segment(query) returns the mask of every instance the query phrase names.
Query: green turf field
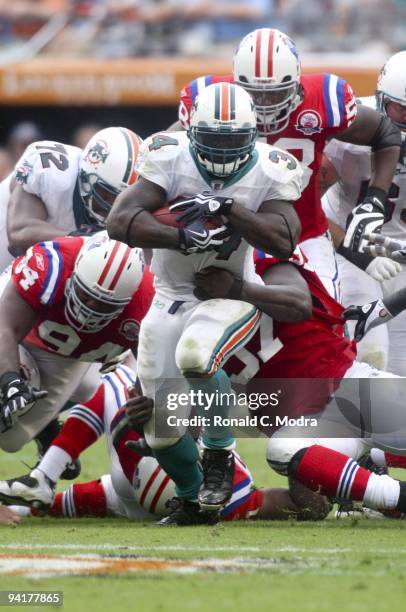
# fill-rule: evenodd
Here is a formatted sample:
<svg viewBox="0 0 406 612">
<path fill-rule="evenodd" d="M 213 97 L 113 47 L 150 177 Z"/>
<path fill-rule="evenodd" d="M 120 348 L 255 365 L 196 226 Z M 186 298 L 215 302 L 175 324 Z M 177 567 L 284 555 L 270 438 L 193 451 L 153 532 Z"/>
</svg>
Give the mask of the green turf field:
<svg viewBox="0 0 406 612">
<path fill-rule="evenodd" d="M 402 609 L 406 595 L 406 525 L 403 521 L 352 519 L 337 521 L 333 517 L 321 523 L 273 523 L 259 522 L 224 524 L 206 528 L 163 529 L 149 523 L 132 523 L 119 519 L 34 519 L 25 519 L 18 528 L 1 527 L 0 532 L 0 590 L 60 590 L 64 592 L 64 609 L 68 611 L 139 611 L 268 610 L 286 612 L 303 610 L 360 611 L 376 612 Z M 252 470 L 259 485 L 281 484 L 283 480 L 274 476 L 264 462 L 264 440 L 240 440 L 239 451 Z M 94 478 L 108 468 L 103 443 L 99 443 L 83 455 L 82 481 Z M 1 477 L 17 475 L 29 471 L 21 462 L 33 463 L 33 445 L 17 455 L 2 455 Z M 35 578 L 11 574 L 9 563 L 6 575 L 4 569 L 7 558 L 17 568 L 26 567 L 28 572 L 45 571 L 49 577 Z M 59 576 L 52 573 L 69 571 L 69 566 L 83 575 Z M 95 567 L 98 575 L 84 575 Z"/>
</svg>

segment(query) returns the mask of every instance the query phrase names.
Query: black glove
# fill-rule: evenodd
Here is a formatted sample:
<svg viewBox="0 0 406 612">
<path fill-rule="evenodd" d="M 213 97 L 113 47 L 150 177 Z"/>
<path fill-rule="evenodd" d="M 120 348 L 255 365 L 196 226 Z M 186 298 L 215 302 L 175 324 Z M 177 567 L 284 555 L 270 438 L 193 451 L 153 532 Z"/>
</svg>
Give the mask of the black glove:
<svg viewBox="0 0 406 612">
<path fill-rule="evenodd" d="M 343 242 L 343 246 L 354 251 L 363 252 L 367 242 L 363 236 L 370 233 L 376 232 L 380 232 L 382 227 L 386 220 L 386 203 L 387 197 L 385 191 L 378 188 L 370 187 L 362 203 L 355 207 L 348 217 L 346 225 L 346 234 Z"/>
<path fill-rule="evenodd" d="M 82 224 L 75 230 L 74 230 L 67 235 L 72 236 L 90 236 L 94 234 L 103 230 L 103 227 L 98 227 L 86 224 Z"/>
<path fill-rule="evenodd" d="M 221 246 L 231 234 L 231 230 L 224 225 L 214 229 L 206 229 L 201 221 L 197 220 L 183 229 L 179 229 L 179 248 L 182 253 L 186 255 L 196 253 L 212 250 L 216 247 Z"/>
<path fill-rule="evenodd" d="M 141 438 L 137 440 L 128 440 L 125 444 L 126 448 L 143 457 L 153 456 L 153 452 L 151 448 L 147 443 L 144 438 Z"/>
<path fill-rule="evenodd" d="M 366 253 L 375 257 L 380 257 L 378 256 L 386 257 L 401 264 L 406 264 L 406 241 L 397 239 L 393 239 L 388 236 L 381 235 L 381 234 L 372 233 L 362 236 L 367 240 L 367 245 L 364 249 Z"/>
<path fill-rule="evenodd" d="M 172 212 L 186 211 L 176 219 L 179 222 L 183 222 L 188 224 L 199 219 L 212 217 L 222 215 L 228 215 L 234 202 L 233 198 L 228 197 L 218 196 L 208 191 L 206 191 L 201 194 L 199 194 L 190 199 L 179 202 L 174 204 L 169 207 Z"/>
<path fill-rule="evenodd" d="M 30 410 L 37 400 L 41 399 L 47 395 L 47 391 L 36 389 L 30 386 L 23 376 L 18 372 L 7 372 L 0 377 L 0 383 L 1 403 L 0 414 L 6 430 L 13 426 L 16 419 Z"/>
<path fill-rule="evenodd" d="M 387 322 L 393 318 L 380 298 L 377 300 L 362 306 L 358 306 L 352 305 L 345 309 L 342 315 L 344 320 L 358 320 L 355 329 L 354 338 L 358 343 L 370 329 L 378 326 Z"/>
</svg>

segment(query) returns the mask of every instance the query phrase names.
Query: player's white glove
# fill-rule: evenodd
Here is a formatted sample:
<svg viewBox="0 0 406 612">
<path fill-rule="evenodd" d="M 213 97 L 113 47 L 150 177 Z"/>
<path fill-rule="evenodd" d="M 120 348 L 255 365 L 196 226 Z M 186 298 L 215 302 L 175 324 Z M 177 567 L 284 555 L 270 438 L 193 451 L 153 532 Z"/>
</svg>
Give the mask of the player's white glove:
<svg viewBox="0 0 406 612">
<path fill-rule="evenodd" d="M 216 247 L 220 246 L 230 237 L 230 230 L 224 225 L 214 229 L 206 229 L 201 221 L 195 221 L 183 229 L 179 229 L 179 248 L 182 253 L 186 255 L 212 250 Z"/>
<path fill-rule="evenodd" d="M 346 232 L 343 243 L 344 247 L 349 248 L 354 251 L 361 252 L 365 252 L 364 247 L 368 244 L 362 236 L 374 232 L 380 232 L 381 228 L 385 221 L 385 213 L 386 195 L 383 190 L 375 188 L 369 188 L 368 193 L 362 203 L 355 207 L 348 217 L 346 227 Z"/>
<path fill-rule="evenodd" d="M 234 201 L 233 198 L 220 196 L 214 194 L 206 190 L 205 192 L 198 194 L 192 198 L 174 204 L 169 207 L 172 212 L 178 212 L 186 211 L 177 218 L 177 221 L 187 223 L 187 224 L 199 219 L 212 217 L 222 215 L 227 215 L 230 211 Z"/>
<path fill-rule="evenodd" d="M 381 256 L 386 257 L 400 264 L 406 265 L 406 241 L 402 241 L 397 239 L 393 239 L 387 236 L 375 233 L 367 233 L 364 237 L 367 241 L 367 245 L 365 248 L 365 252 L 375 257 Z"/>
<path fill-rule="evenodd" d="M 357 320 L 354 336 L 355 340 L 359 342 L 371 328 L 374 328 L 387 322 L 394 317 L 389 312 L 381 299 L 377 300 L 362 306 L 358 306 L 352 305 L 345 309 L 342 315 L 344 320 Z"/>
<path fill-rule="evenodd" d="M 1 402 L 0 415 L 4 425 L 5 431 L 13 426 L 18 418 L 30 410 L 37 400 L 41 399 L 47 395 L 47 391 L 43 390 L 39 390 L 31 387 L 22 375 L 18 372 L 9 371 L 3 374 L 0 378 L 0 386 Z"/>
<path fill-rule="evenodd" d="M 395 277 L 402 271 L 402 266 L 397 262 L 392 260 L 387 257 L 375 257 L 367 267 L 365 270 L 370 276 L 379 282 L 385 281 Z"/>
</svg>

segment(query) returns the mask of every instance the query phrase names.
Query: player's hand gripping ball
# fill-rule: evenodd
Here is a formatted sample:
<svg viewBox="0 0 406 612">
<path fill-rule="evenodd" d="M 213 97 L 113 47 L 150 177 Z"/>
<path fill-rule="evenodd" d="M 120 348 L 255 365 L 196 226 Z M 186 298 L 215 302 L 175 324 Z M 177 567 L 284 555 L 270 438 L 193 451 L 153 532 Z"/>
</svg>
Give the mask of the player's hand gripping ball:
<svg viewBox="0 0 406 612">
<path fill-rule="evenodd" d="M 165 225 L 179 229 L 179 248 L 182 253 L 187 254 L 200 253 L 208 250 L 212 250 L 221 245 L 229 238 L 231 231 L 224 223 L 221 215 L 202 217 L 190 222 L 180 219 L 179 210 L 171 210 L 173 206 L 178 201 L 174 201 L 169 206 L 157 210 L 153 212 L 154 218 Z M 184 203 L 185 199 L 181 197 L 180 202 Z"/>
</svg>

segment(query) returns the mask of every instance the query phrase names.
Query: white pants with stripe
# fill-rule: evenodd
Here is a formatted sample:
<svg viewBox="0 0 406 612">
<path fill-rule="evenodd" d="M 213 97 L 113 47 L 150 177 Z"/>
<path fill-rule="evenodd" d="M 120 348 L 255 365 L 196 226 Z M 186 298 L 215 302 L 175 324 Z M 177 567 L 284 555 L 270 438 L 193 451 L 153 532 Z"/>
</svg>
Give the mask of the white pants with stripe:
<svg viewBox="0 0 406 612">
<path fill-rule="evenodd" d="M 322 235 L 301 242 L 299 245 L 313 267 L 329 294 L 341 303 L 340 280 L 335 251 L 333 245 L 329 232 L 327 232 Z"/>
<path fill-rule="evenodd" d="M 36 402 L 31 410 L 19 418 L 17 422 L 12 428 L 0 433 L 0 448 L 7 452 L 16 452 L 29 442 L 47 425 L 55 418 L 68 400 L 83 402 L 91 397 L 100 383 L 99 364 L 93 364 L 59 356 L 39 348 L 29 343 L 24 343 L 24 347 L 29 351 L 36 363 L 40 373 L 41 389 L 48 391 L 48 396 Z"/>
<path fill-rule="evenodd" d="M 70 417 L 79 419 L 92 429 L 98 437 L 105 435 L 110 467 L 110 473 L 100 477 L 105 492 L 108 514 L 115 516 L 120 516 L 132 519 L 140 519 L 150 516 L 137 502 L 134 488 L 127 478 L 122 469 L 118 455 L 112 441 L 111 423 L 117 412 L 126 401 L 126 389 L 135 385 L 135 372 L 125 366 L 119 366 L 116 371 L 102 377 L 104 392 L 103 403 L 97 413 L 80 404 L 74 406 L 70 412 Z M 73 519 L 76 515 L 72 487 L 68 487 L 63 496 L 62 507 L 64 515 Z"/>
<path fill-rule="evenodd" d="M 363 412 L 370 420 L 368 427 L 369 434 L 360 435 L 360 426 L 356 409 L 349 418 L 344 418 L 341 410 L 347 406 L 339 400 L 341 394 L 339 390 L 323 412 L 313 416 L 317 419 L 317 427 L 312 427 L 310 423 L 300 426 L 296 425 L 280 427 L 268 441 L 267 458 L 269 465 L 279 473 L 287 474 L 288 465 L 293 456 L 300 450 L 316 444 L 335 450 L 357 460 L 371 448 L 376 447 L 399 454 L 406 454 L 406 420 L 403 415 L 405 414 L 406 380 L 393 374 L 377 370 L 368 364 L 355 361 L 346 373 L 344 379 L 359 379 L 359 385 L 365 380 L 377 379 L 371 383 L 370 404 L 367 411 Z M 358 384 L 353 387 L 354 399 L 358 400 Z M 351 400 L 350 392 L 342 395 Z"/>
<path fill-rule="evenodd" d="M 214 374 L 227 358 L 233 354 L 251 338 L 258 326 L 261 315 L 255 307 L 244 302 L 233 300 L 214 299 L 203 302 L 197 300 L 177 303 L 157 292 L 148 314 L 141 323 L 138 352 L 138 375 L 145 395 L 156 400 L 157 392 L 161 398 L 171 392 L 178 393 L 189 389 L 182 374 L 186 373 L 207 378 Z M 184 434 L 185 428 L 171 428 L 174 437 L 160 438 L 155 435 L 155 416 L 144 427 L 145 437 L 151 448 L 165 448 L 173 445 Z M 167 405 L 163 402 L 155 401 L 155 411 L 167 412 Z M 187 404 L 182 416 L 177 409 L 176 417 L 188 416 L 190 408 Z"/>
</svg>

